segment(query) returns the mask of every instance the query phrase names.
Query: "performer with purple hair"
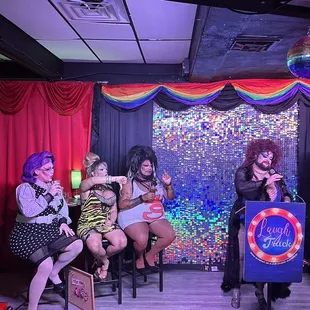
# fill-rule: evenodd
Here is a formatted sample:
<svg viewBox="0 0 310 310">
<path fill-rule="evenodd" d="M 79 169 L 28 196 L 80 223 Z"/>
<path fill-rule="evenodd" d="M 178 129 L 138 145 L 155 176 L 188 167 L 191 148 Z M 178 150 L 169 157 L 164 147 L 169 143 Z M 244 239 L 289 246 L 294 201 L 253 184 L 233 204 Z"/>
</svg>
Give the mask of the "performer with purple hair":
<svg viewBox="0 0 310 310">
<path fill-rule="evenodd" d="M 82 241 L 76 237 L 72 229 L 68 226 L 71 222 L 68 213 L 68 206 L 62 194 L 62 189 L 59 182 L 53 182 L 54 166 L 54 156 L 49 152 L 46 151 L 32 154 L 26 161 L 23 167 L 22 184 L 17 187 L 16 192 L 16 197 L 18 208 L 18 213 L 16 218 L 16 222 L 9 238 L 9 244 L 12 252 L 18 257 L 22 259 L 26 259 L 33 263 L 37 270 L 31 282 L 29 290 L 29 300 L 28 309 L 32 310 L 37 309 L 40 298 L 49 278 L 54 285 L 54 290 L 59 293 L 63 293 L 65 288 L 64 283 L 60 280 L 59 275 L 60 270 L 66 266 L 82 251 L 83 245 Z M 59 252 L 58 258 L 54 263 L 52 257 Z"/>
<path fill-rule="evenodd" d="M 120 226 L 132 240 L 137 256 L 136 265 L 138 273 L 145 274 L 148 272 L 158 272 L 158 268 L 156 267 L 154 262 L 156 254 L 171 244 L 175 237 L 175 232 L 165 216 L 163 204 L 165 198 L 171 200 L 175 197 L 171 176 L 165 171 L 160 181 L 156 176 L 157 160 L 155 152 L 151 147 L 145 146 L 133 146 L 130 150 L 127 156 L 128 182 L 124 184 L 121 193 L 119 204 L 120 211 L 118 217 L 118 222 Z M 150 232 L 154 233 L 159 238 L 152 248 L 146 254 L 145 252 L 147 245 Z"/>
<path fill-rule="evenodd" d="M 276 168 L 282 160 L 282 151 L 279 145 L 269 139 L 258 139 L 250 142 L 246 151 L 245 160 L 241 166 L 237 170 L 235 176 L 235 186 L 238 197 L 231 211 L 228 227 L 228 242 L 225 266 L 223 282 L 221 286 L 224 292 L 233 291 L 231 304 L 233 308 L 240 308 L 240 287 L 243 273 L 244 257 L 245 211 L 245 200 L 258 201 L 291 202 L 292 197 L 287 190 L 285 183 L 281 181 L 283 177 L 274 170 L 272 174 L 272 168 Z M 290 294 L 289 283 L 272 283 L 272 300 L 279 298 L 287 298 Z M 264 283 L 255 283 L 256 289 L 255 294 L 257 298 L 260 309 L 266 309 L 267 305 L 263 291 Z"/>
</svg>

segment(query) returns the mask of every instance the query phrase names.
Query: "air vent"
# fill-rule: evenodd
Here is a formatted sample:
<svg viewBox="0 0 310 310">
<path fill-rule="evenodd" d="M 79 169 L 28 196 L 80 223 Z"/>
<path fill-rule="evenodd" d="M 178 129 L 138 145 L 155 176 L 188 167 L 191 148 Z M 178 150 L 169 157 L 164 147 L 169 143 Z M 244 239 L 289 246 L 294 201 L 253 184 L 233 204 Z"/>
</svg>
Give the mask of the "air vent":
<svg viewBox="0 0 310 310">
<path fill-rule="evenodd" d="M 281 38 L 277 37 L 254 36 L 253 36 L 238 36 L 234 41 L 230 49 L 231 50 L 239 51 L 252 52 L 261 52 L 268 51 L 280 41 L 281 41 Z"/>
<path fill-rule="evenodd" d="M 95 0 L 91 1 L 89 0 L 62 0 L 58 1 L 52 0 L 55 4 L 66 17 L 70 20 L 86 21 L 90 22 L 105 23 L 113 22 L 114 23 L 129 23 L 129 19 L 124 6 L 122 0 Z"/>
</svg>

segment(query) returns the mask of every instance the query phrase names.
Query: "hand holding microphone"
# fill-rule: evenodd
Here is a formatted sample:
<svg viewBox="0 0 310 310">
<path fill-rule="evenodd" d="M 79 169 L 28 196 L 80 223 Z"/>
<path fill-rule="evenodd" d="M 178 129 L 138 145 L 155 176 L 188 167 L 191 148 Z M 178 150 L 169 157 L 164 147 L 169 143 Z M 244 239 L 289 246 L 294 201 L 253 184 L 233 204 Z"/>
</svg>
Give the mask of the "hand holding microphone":
<svg viewBox="0 0 310 310">
<path fill-rule="evenodd" d="M 271 168 L 269 171 L 270 176 L 267 180 L 266 185 L 267 186 L 275 182 L 279 182 L 280 186 L 285 186 L 285 184 L 283 180 L 283 176 L 277 172 L 274 168 Z"/>
</svg>

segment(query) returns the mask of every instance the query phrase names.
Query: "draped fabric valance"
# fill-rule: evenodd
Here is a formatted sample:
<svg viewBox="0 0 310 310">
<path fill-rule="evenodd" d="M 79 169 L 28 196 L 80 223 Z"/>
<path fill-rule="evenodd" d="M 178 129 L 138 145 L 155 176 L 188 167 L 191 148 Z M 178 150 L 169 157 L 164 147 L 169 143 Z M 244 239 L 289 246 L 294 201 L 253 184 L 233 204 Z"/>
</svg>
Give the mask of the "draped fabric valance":
<svg viewBox="0 0 310 310">
<path fill-rule="evenodd" d="M 247 103 L 256 106 L 274 106 L 273 110 L 278 110 L 277 105 L 292 99 L 310 98 L 310 81 L 297 79 L 283 80 L 274 80 L 255 79 L 251 80 L 238 80 L 224 81 L 212 83 L 192 83 L 170 84 L 155 85 L 151 84 L 111 85 L 102 85 L 101 91 L 104 100 L 116 108 L 124 110 L 129 110 L 137 108 L 153 99 L 157 102 L 170 101 L 170 103 L 178 103 L 183 105 L 210 104 L 218 99 L 224 88 L 232 87 L 238 96 L 240 98 Z M 221 104 L 218 109 L 226 109 Z"/>
<path fill-rule="evenodd" d="M 86 104 L 92 101 L 94 83 L 76 82 L 57 82 L 53 83 L 49 82 L 34 82 L 12 81 L 0 81 L 0 110 L 3 114 L 12 115 L 17 113 L 23 109 L 28 101 L 31 101 L 31 97 L 33 96 L 34 92 L 38 90 L 47 105 L 58 114 L 64 116 L 71 116 L 75 114 Z"/>
</svg>

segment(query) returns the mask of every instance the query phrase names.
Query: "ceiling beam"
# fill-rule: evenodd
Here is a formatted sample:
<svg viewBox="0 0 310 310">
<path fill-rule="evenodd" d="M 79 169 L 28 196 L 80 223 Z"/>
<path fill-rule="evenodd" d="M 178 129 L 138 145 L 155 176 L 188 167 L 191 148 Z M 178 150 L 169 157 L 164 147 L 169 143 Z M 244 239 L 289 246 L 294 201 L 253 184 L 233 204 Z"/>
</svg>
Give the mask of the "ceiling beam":
<svg viewBox="0 0 310 310">
<path fill-rule="evenodd" d="M 59 79 L 63 73 L 63 61 L 58 58 L 35 40 L 3 16 L 0 13 L 0 53 L 4 55 L 13 61 L 25 67 L 45 79 L 52 80 Z"/>
<path fill-rule="evenodd" d="M 88 63 L 65 63 L 63 80 L 72 80 L 89 81 L 106 82 L 114 84 L 129 83 L 144 83 L 167 82 L 183 82 L 188 79 L 182 75 L 182 64 L 146 64 L 124 63 L 106 63 L 102 64 Z"/>
<path fill-rule="evenodd" d="M 198 56 L 198 53 L 200 44 L 203 34 L 207 20 L 210 9 L 210 7 L 204 6 L 198 6 L 196 15 L 195 20 L 190 50 L 189 57 L 189 76 L 191 79 L 195 65 L 196 60 Z"/>
<path fill-rule="evenodd" d="M 125 64 L 121 63 L 113 63 L 115 64 L 106 63 L 102 64 L 98 63 L 83 63 L 79 62 L 69 63 L 65 62 L 64 65 L 64 69 L 62 77 L 58 80 L 79 81 L 84 81 L 107 82 L 112 84 L 135 83 L 157 83 L 180 82 L 184 82 L 188 81 L 188 78 L 182 75 L 182 64 L 139 64 L 129 63 Z M 0 61 L 0 80 L 42 80 L 42 78 L 33 72 L 10 61 Z"/>
<path fill-rule="evenodd" d="M 241 0 L 220 0 L 222 1 L 214 0 L 167 0 L 165 1 L 177 2 L 207 6 L 230 9 L 230 10 L 245 11 L 244 14 L 248 12 L 260 14 L 267 14 L 280 15 L 284 16 L 301 18 L 310 19 L 310 7 L 306 7 L 287 4 L 282 4 L 286 1 L 274 0 L 269 0 L 263 1 L 253 0 L 249 1 Z"/>
<path fill-rule="evenodd" d="M 15 62 L 9 61 L 0 61 L 0 80 L 42 80 L 42 77 L 34 72 L 20 65 Z"/>
</svg>

